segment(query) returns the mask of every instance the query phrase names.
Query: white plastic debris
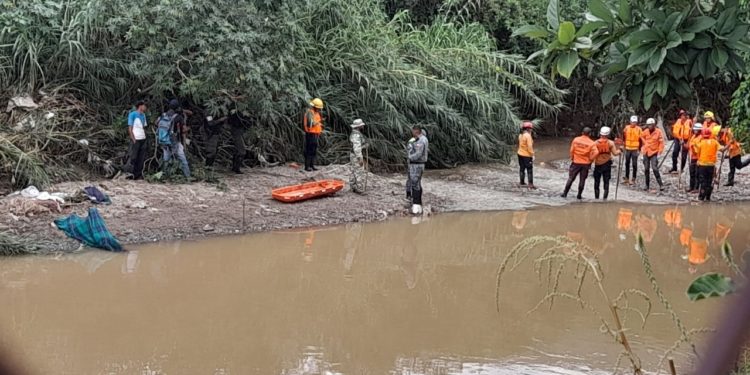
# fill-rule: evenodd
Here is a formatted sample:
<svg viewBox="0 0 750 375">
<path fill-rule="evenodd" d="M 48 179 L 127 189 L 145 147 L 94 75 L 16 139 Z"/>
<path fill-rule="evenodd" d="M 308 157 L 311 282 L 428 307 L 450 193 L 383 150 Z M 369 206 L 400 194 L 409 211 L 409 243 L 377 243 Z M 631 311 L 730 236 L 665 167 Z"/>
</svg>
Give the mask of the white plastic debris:
<svg viewBox="0 0 750 375">
<path fill-rule="evenodd" d="M 38 104 L 34 102 L 33 98 L 29 96 L 17 96 L 10 99 L 8 103 L 6 111 L 10 112 L 16 108 L 26 109 L 26 110 L 38 108 Z"/>
<path fill-rule="evenodd" d="M 81 139 L 77 141 L 79 142 L 78 143 L 83 146 L 86 147 L 90 146 L 89 145 L 89 141 L 86 139 Z"/>
<path fill-rule="evenodd" d="M 43 117 L 48 120 L 53 118 L 54 116 L 55 118 L 55 114 L 51 112 L 49 112 Z"/>
</svg>

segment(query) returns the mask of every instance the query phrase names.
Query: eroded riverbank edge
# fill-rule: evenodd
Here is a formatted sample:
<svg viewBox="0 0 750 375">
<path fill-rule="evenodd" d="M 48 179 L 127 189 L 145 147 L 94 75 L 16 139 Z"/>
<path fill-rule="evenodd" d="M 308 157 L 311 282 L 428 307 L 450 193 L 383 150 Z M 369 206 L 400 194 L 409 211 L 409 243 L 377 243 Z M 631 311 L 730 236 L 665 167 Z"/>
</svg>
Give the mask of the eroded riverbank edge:
<svg viewBox="0 0 750 375">
<path fill-rule="evenodd" d="M 328 166 L 315 173 L 305 173 L 287 166 L 248 170 L 242 175 L 224 175 L 219 185 L 201 182 L 189 184 L 158 184 L 120 179 L 110 180 L 67 182 L 52 186 L 48 191 L 72 194 L 89 185 L 97 185 L 112 198 L 112 204 L 98 207 L 109 228 L 125 246 L 158 241 L 192 239 L 214 236 L 337 225 L 352 222 L 372 222 L 408 215 L 404 193 L 405 176 L 368 174 L 367 195 L 357 195 L 347 188 L 332 197 L 293 204 L 285 204 L 273 200 L 270 195 L 271 188 L 304 182 L 310 179 L 338 178 L 348 181 L 348 168 L 344 166 Z M 564 199 L 559 197 L 567 176 L 566 162 L 540 162 L 535 169 L 537 190 L 531 191 L 519 187 L 517 171 L 514 165 L 466 165 L 452 169 L 428 171 L 424 179 L 425 203 L 428 214 L 465 211 L 500 211 L 562 206 L 579 202 L 573 198 Z M 65 204 L 61 212 L 44 212 L 26 216 L 20 211 L 18 197 L 7 196 L 0 199 L 0 229 L 41 243 L 45 252 L 72 251 L 79 247 L 78 243 L 68 238 L 51 224 L 54 219 L 73 213 L 84 216 L 92 203 Z M 677 176 L 664 174 L 664 179 L 669 185 L 665 192 L 656 194 L 643 191 L 642 187 L 620 186 L 616 203 L 683 204 L 696 203 L 696 197 L 685 194 Z M 737 187 L 719 189 L 712 204 L 750 199 L 747 189 L 747 175 L 739 172 Z M 590 176 L 583 202 L 594 202 L 593 180 Z M 614 202 L 615 184 L 613 179 L 609 202 Z"/>
</svg>

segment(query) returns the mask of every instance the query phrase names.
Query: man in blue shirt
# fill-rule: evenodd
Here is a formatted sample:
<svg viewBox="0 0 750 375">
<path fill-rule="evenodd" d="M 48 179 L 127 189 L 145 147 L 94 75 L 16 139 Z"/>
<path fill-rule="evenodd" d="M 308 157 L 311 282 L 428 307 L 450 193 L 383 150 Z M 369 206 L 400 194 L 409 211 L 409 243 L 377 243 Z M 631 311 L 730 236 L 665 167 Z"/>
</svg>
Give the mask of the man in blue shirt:
<svg viewBox="0 0 750 375">
<path fill-rule="evenodd" d="M 135 110 L 131 111 L 128 117 L 128 130 L 130 141 L 130 149 L 129 156 L 132 169 L 132 176 L 128 179 L 138 180 L 143 178 L 143 170 L 147 145 L 146 142 L 146 134 L 144 129 L 147 125 L 145 113 L 147 106 L 144 101 L 138 101 L 135 106 Z"/>
</svg>

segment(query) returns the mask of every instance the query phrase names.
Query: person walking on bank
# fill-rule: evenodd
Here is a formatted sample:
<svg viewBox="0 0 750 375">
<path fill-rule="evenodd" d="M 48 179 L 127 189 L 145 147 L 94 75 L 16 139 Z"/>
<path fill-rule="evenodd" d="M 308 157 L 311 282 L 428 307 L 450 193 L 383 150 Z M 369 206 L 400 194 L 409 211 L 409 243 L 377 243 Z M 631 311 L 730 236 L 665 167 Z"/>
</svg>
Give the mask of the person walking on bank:
<svg viewBox="0 0 750 375">
<path fill-rule="evenodd" d="M 641 147 L 641 142 L 642 130 L 638 123 L 638 116 L 634 115 L 630 117 L 630 123 L 624 128 L 625 148 L 625 175 L 624 184 L 627 185 L 631 184 L 635 185 L 637 177 L 639 151 Z M 632 180 L 630 179 L 631 165 L 632 163 Z"/>
<path fill-rule="evenodd" d="M 582 135 L 576 138 L 572 141 L 570 150 L 571 164 L 569 170 L 569 177 L 566 183 L 564 191 L 560 197 L 566 198 L 576 177 L 579 177 L 579 182 L 577 199 L 581 200 L 583 192 L 585 187 L 585 183 L 589 173 L 590 167 L 593 161 L 598 155 L 598 150 L 594 141 L 590 138 L 591 128 L 585 127 L 582 132 Z"/>
<path fill-rule="evenodd" d="M 611 129 L 608 127 L 602 127 L 600 131 L 600 137 L 596 142 L 596 147 L 598 151 L 598 154 L 594 160 L 594 184 L 595 198 L 599 200 L 600 194 L 600 183 L 603 179 L 603 200 L 607 200 L 608 198 L 612 167 L 613 163 L 613 156 L 617 156 L 621 154 L 621 150 L 609 137 L 611 133 Z"/>
<path fill-rule="evenodd" d="M 698 155 L 697 168 L 697 172 L 699 188 L 699 201 L 710 201 L 712 193 L 716 162 L 718 153 L 723 152 L 724 148 L 719 143 L 712 135 L 712 128 L 704 128 L 702 131 L 702 138 L 694 151 Z"/>
<path fill-rule="evenodd" d="M 677 164 L 678 158 L 680 158 L 680 166 L 679 173 L 683 173 L 687 159 L 688 151 L 688 142 L 692 134 L 692 119 L 689 118 L 685 110 L 679 110 L 679 119 L 672 125 L 672 134 L 674 142 L 672 156 L 672 166 L 670 173 L 678 173 Z"/>
<path fill-rule="evenodd" d="M 689 188 L 687 192 L 690 194 L 694 193 L 698 191 L 697 164 L 699 158 L 698 151 L 698 145 L 702 139 L 703 123 L 695 123 L 693 126 L 693 134 L 690 139 L 688 148 L 689 148 L 690 159 L 689 172 Z"/>
<path fill-rule="evenodd" d="M 727 128 L 722 130 L 720 143 L 725 146 L 729 155 L 729 163 L 730 169 L 727 182 L 724 186 L 730 187 L 734 186 L 736 170 L 742 169 L 750 164 L 750 157 L 744 161 L 742 159 L 742 152 L 743 154 L 742 144 L 735 138 L 731 129 Z"/>
<path fill-rule="evenodd" d="M 529 121 L 524 121 L 521 128 L 521 133 L 518 138 L 519 139 L 518 156 L 520 182 L 520 186 L 527 186 L 525 180 L 526 175 L 528 175 L 528 182 L 529 180 L 528 189 L 535 189 L 533 178 L 533 167 L 534 155 L 532 131 L 533 129 L 533 123 Z"/>
<path fill-rule="evenodd" d="M 145 155 L 147 146 L 146 141 L 146 134 L 144 129 L 147 125 L 145 113 L 147 106 L 144 101 L 138 101 L 135 105 L 135 110 L 131 111 L 128 116 L 128 129 L 130 141 L 130 149 L 129 156 L 132 175 L 129 179 L 138 180 L 143 179 L 143 171 L 145 159 Z"/>
<path fill-rule="evenodd" d="M 363 155 L 363 148 L 366 147 L 364 136 L 361 131 L 364 128 L 365 124 L 361 119 L 356 119 L 351 126 L 352 130 L 349 138 L 352 146 L 352 151 L 350 154 L 350 170 L 351 174 L 350 179 L 350 183 L 352 191 L 359 194 L 365 193 L 365 186 L 366 172 L 364 168 L 365 161 Z"/>
<path fill-rule="evenodd" d="M 309 103 L 310 107 L 305 114 L 303 124 L 305 135 L 304 153 L 305 163 L 305 171 L 313 171 L 317 170 L 314 165 L 318 144 L 319 137 L 323 130 L 323 120 L 321 112 L 324 107 L 322 99 L 316 98 Z"/>
<path fill-rule="evenodd" d="M 183 174 L 186 178 L 190 178 L 190 171 L 184 148 L 183 142 L 187 142 L 186 133 L 187 130 L 185 118 L 183 114 L 178 100 L 172 99 L 169 103 L 169 110 L 161 115 L 157 121 L 158 138 L 158 142 L 161 146 L 163 151 L 163 159 L 162 169 L 165 173 L 169 173 L 169 164 L 174 156 L 180 163 Z"/>
<path fill-rule="evenodd" d="M 408 185 L 411 191 L 412 206 L 411 211 L 414 214 L 422 214 L 422 190 L 421 181 L 427 160 L 428 162 L 429 144 L 427 137 L 419 126 L 414 126 L 412 129 L 413 141 L 408 149 L 408 168 L 409 178 Z"/>
<path fill-rule="evenodd" d="M 659 186 L 660 191 L 664 191 L 664 188 L 659 169 L 659 162 L 658 157 L 664 150 L 664 139 L 661 130 L 656 128 L 656 122 L 653 118 L 649 118 L 646 123 L 647 129 L 643 132 L 642 137 L 643 145 L 642 149 L 645 173 L 645 190 L 649 192 L 650 188 L 651 169 Z"/>
</svg>

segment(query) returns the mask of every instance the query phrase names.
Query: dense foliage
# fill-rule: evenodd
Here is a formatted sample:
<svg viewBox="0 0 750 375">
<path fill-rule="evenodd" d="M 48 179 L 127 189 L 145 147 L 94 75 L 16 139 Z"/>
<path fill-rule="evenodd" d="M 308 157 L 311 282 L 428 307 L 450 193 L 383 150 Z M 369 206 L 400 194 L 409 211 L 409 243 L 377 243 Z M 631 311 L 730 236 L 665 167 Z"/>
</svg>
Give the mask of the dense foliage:
<svg viewBox="0 0 750 375">
<path fill-rule="evenodd" d="M 494 39 L 483 26 L 446 14 L 430 17 L 429 22 L 414 26 L 408 13 L 397 12 L 393 18 L 386 16 L 384 4 L 366 0 L 263 1 L 195 0 L 71 1 L 43 0 L 0 3 L 0 87 L 6 88 L 0 95 L 5 98 L 18 94 L 31 94 L 38 100 L 44 92 L 69 95 L 94 110 L 95 118 L 73 119 L 34 122 L 36 131 L 49 131 L 50 126 L 63 126 L 68 133 L 83 130 L 96 136 L 76 133 L 62 141 L 68 149 L 81 149 L 80 138 L 88 138 L 88 150 L 81 150 L 76 160 L 89 158 L 89 150 L 107 148 L 104 156 L 113 157 L 115 148 L 124 149 L 124 113 L 136 99 L 148 99 L 152 105 L 152 117 L 161 110 L 164 98 L 178 97 L 200 115 L 223 115 L 236 106 L 251 123 L 248 141 L 253 151 L 271 161 L 298 159 L 302 143 L 300 117 L 311 97 L 321 97 L 328 103 L 322 162 L 341 160 L 346 156 L 348 124 L 357 117 L 365 119 L 373 146 L 369 154 L 385 165 L 402 165 L 404 139 L 413 124 L 423 124 L 432 138 L 433 163 L 442 166 L 463 162 L 505 158 L 507 150 L 505 143 L 511 141 L 521 113 L 540 118 L 555 113 L 564 94 L 520 57 L 499 52 Z M 9 153 L 0 141 L 1 170 L 17 174 L 17 183 L 35 182 L 40 165 L 71 162 L 45 156 L 50 145 Z M 25 114 L 17 111 L 0 118 L 0 133 L 8 139 Z M 19 166 L 20 153 L 36 170 L 32 173 Z M 104 129 L 117 129 L 117 138 L 105 136 Z"/>
</svg>

